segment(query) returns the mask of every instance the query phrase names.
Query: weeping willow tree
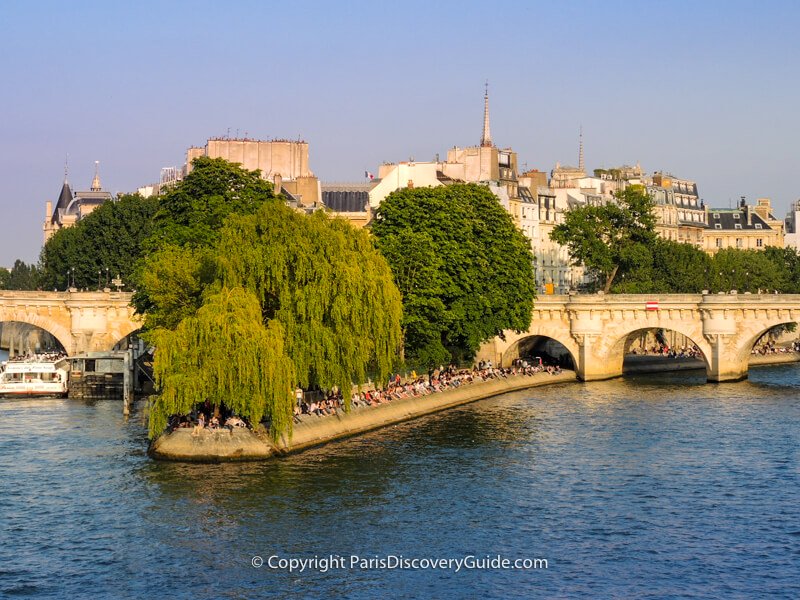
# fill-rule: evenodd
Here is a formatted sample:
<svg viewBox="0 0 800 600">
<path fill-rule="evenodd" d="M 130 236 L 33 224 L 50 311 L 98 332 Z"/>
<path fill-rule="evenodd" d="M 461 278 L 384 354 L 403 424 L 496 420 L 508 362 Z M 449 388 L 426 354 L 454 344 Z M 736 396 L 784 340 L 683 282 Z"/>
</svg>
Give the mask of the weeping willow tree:
<svg viewBox="0 0 800 600">
<path fill-rule="evenodd" d="M 286 348 L 297 369 L 298 381 L 302 387 L 317 386 L 323 389 L 339 388 L 349 404 L 352 383 L 364 382 L 370 369 L 378 381 L 387 381 L 402 342 L 400 326 L 401 298 L 387 263 L 375 248 L 368 232 L 355 229 L 342 219 L 330 219 L 323 211 L 309 216 L 298 213 L 282 203 L 269 203 L 253 215 L 230 218 L 222 232 L 218 248 L 220 277 L 225 286 L 241 286 L 257 294 L 266 320 L 278 320 L 286 331 Z"/>
<path fill-rule="evenodd" d="M 161 393 L 151 406 L 149 428 L 151 438 L 165 429 L 169 415 L 189 413 L 199 402 L 209 401 L 213 407 L 225 406 L 256 424 L 269 415 L 275 433 L 284 431 L 291 425 L 293 389 L 296 378 L 294 364 L 286 354 L 284 330 L 278 321 L 263 322 L 261 308 L 255 295 L 241 288 L 223 288 L 218 292 L 209 294 L 196 315 L 183 319 L 175 330 L 161 328 L 153 331 L 150 336 L 157 349 L 154 372 Z"/>
<path fill-rule="evenodd" d="M 277 199 L 266 202 L 254 215 L 230 215 L 218 238 L 197 268 L 191 268 L 196 250 L 174 247 L 155 253 L 146 263 L 150 276 L 143 279 L 155 319 L 148 339 L 156 348 L 154 368 L 160 392 L 150 406 L 150 437 L 162 433 L 170 415 L 188 413 L 198 403 L 208 400 L 215 405 L 224 405 L 257 424 L 263 417 L 269 420 L 271 436 L 291 435 L 294 386 L 341 390 L 348 408 L 352 385 L 365 382 L 370 375 L 384 383 L 396 362 L 401 344 L 401 298 L 387 263 L 375 248 L 369 233 L 319 212 L 310 216 L 296 212 Z M 185 298 L 168 292 L 173 285 L 192 292 Z"/>
</svg>

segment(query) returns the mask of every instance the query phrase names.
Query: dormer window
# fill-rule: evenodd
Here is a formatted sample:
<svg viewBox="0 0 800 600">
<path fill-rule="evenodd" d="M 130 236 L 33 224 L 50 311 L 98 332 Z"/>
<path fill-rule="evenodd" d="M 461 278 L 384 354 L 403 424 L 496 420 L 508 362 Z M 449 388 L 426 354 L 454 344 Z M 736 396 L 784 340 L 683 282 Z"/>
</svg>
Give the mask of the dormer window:
<svg viewBox="0 0 800 600">
<path fill-rule="evenodd" d="M 740 219 L 740 213 L 734 213 L 733 216 L 733 218 L 737 220 Z"/>
<path fill-rule="evenodd" d="M 763 229 L 762 224 L 755 224 L 755 229 Z"/>
<path fill-rule="evenodd" d="M 713 213 L 714 219 L 719 220 L 720 218 L 720 214 L 718 213 Z"/>
<path fill-rule="evenodd" d="M 715 225 L 715 229 L 722 229 L 722 225 L 720 223 L 716 223 Z"/>
<path fill-rule="evenodd" d="M 735 229 L 739 230 L 742 229 L 742 225 L 740 224 L 736 224 L 734 225 Z"/>
</svg>

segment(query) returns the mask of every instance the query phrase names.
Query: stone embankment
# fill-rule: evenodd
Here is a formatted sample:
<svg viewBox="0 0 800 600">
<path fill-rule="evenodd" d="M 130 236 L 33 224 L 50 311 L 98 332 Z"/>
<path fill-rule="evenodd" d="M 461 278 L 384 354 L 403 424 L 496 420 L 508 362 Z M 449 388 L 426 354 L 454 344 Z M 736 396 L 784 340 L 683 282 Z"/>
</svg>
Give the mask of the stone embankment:
<svg viewBox="0 0 800 600">
<path fill-rule="evenodd" d="M 691 358 L 674 358 L 668 359 L 655 355 L 627 355 L 623 369 L 623 375 L 629 374 L 669 372 L 688 370 L 705 370 L 705 364 L 701 359 Z M 800 362 L 800 353 L 792 352 L 785 353 L 759 354 L 751 355 L 749 362 L 750 366 L 770 365 Z"/>
<path fill-rule="evenodd" d="M 193 429 L 179 429 L 159 437 L 151 445 L 149 454 L 156 459 L 180 461 L 211 462 L 266 459 L 273 456 L 289 454 L 334 441 L 483 399 L 519 390 L 556 383 L 576 381 L 575 372 L 565 371 L 558 375 L 541 373 L 531 376 L 515 376 L 466 385 L 458 388 L 426 396 L 398 399 L 377 406 L 353 408 L 349 413 L 324 416 L 305 415 L 300 423 L 294 423 L 292 439 L 282 438 L 275 444 L 266 436 L 248 430 L 206 429 L 193 436 Z"/>
</svg>

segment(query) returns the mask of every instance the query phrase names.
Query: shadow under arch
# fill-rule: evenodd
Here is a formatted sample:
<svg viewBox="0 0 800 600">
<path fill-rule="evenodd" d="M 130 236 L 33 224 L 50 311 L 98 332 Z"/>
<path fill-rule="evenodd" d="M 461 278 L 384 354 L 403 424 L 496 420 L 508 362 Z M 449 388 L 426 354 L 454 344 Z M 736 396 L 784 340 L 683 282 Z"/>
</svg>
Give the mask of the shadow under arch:
<svg viewBox="0 0 800 600">
<path fill-rule="evenodd" d="M 142 324 L 131 324 L 122 328 L 116 335 L 112 337 L 113 343 L 106 349 L 111 352 L 127 350 L 129 342 L 138 338 L 138 334 L 142 331 Z"/>
<path fill-rule="evenodd" d="M 51 349 L 65 352 L 69 352 L 72 336 L 62 327 L 46 318 L 43 318 L 38 315 L 32 315 L 23 319 L 17 318 L 9 318 L 0 316 L 0 325 L 22 325 L 26 327 L 41 331 L 49 335 L 56 343 L 56 347 Z M 24 348 L 14 347 L 17 352 L 26 352 L 30 344 L 26 344 Z M 48 350 L 52 348 L 41 347 L 40 343 L 40 350 Z M 35 347 L 31 345 L 30 350 L 35 351 Z"/>
<path fill-rule="evenodd" d="M 737 361 L 742 362 L 749 362 L 750 357 L 755 346 L 761 338 L 765 336 L 768 332 L 776 327 L 783 325 L 797 325 L 797 321 L 783 319 L 777 320 L 768 326 L 760 329 L 754 334 L 745 338 L 740 346 L 737 350 Z"/>
<path fill-rule="evenodd" d="M 634 329 L 628 332 L 613 343 L 608 352 L 608 361 L 613 364 L 619 364 L 619 373 L 624 374 L 626 370 L 634 368 L 639 372 L 651 371 L 688 369 L 692 368 L 692 362 L 696 363 L 696 369 L 704 368 L 707 375 L 711 374 L 710 349 L 704 340 L 698 340 L 680 329 L 668 327 L 646 327 Z M 652 334 L 659 344 L 667 341 L 663 333 L 675 333 L 682 336 L 687 340 L 685 344 L 674 347 L 670 344 L 665 344 L 679 356 L 673 357 L 655 354 L 637 354 L 625 353 L 634 337 Z M 695 356 L 685 356 L 681 360 L 680 355 L 686 351 L 693 353 Z M 641 357 L 630 361 L 633 356 Z"/>
<path fill-rule="evenodd" d="M 577 366 L 577 361 L 571 350 L 563 343 L 557 339 L 546 335 L 538 334 L 533 334 L 521 338 L 513 343 L 502 355 L 501 367 L 510 367 L 515 359 L 525 359 L 535 364 L 539 361 L 535 360 L 541 357 L 543 364 L 558 365 L 566 369 L 575 370 Z"/>
</svg>

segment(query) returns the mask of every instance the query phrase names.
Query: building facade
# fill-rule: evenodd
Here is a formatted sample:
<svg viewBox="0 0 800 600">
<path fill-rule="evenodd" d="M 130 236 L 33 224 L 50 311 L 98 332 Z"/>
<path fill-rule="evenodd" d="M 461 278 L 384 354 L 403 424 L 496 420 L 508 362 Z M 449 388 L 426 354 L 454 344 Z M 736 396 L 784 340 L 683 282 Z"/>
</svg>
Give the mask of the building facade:
<svg viewBox="0 0 800 600">
<path fill-rule="evenodd" d="M 709 224 L 704 236 L 704 250 L 709 254 L 713 255 L 722 249 L 733 248 L 743 250 L 763 250 L 769 246 L 783 247 L 783 232 L 782 227 L 775 229 L 756 212 L 755 207 L 748 206 L 742 198 L 740 206 L 734 209 L 708 209 L 707 219 Z"/>
<path fill-rule="evenodd" d="M 71 226 L 89 214 L 96 208 L 102 204 L 113 199 L 112 194 L 102 189 L 99 173 L 99 162 L 96 161 L 94 178 L 88 191 L 73 192 L 65 174 L 65 178 L 58 198 L 54 207 L 51 201 L 46 201 L 46 217 L 43 225 L 44 239 L 45 244 L 58 230 Z"/>
<path fill-rule="evenodd" d="M 648 192 L 652 189 L 651 197 L 655 195 L 660 195 L 662 190 L 665 197 L 669 197 L 669 205 L 673 207 L 670 211 L 670 217 L 675 220 L 666 231 L 675 236 L 669 238 L 683 243 L 687 243 L 703 248 L 703 236 L 707 227 L 705 206 L 698 194 L 696 182 L 678 178 L 662 172 L 656 172 L 652 177 Z"/>
<path fill-rule="evenodd" d="M 320 203 L 322 197 L 320 183 L 309 167 L 309 145 L 306 141 L 241 139 L 223 138 L 210 138 L 203 147 L 190 147 L 187 151 L 186 162 L 183 168 L 183 176 L 191 172 L 193 160 L 198 157 L 222 158 L 230 162 L 240 164 L 244 168 L 250 170 L 259 170 L 263 178 L 274 182 L 278 188 L 285 190 L 294 197 L 302 207 L 313 207 Z"/>
<path fill-rule="evenodd" d="M 791 204 L 786 218 L 784 222 L 785 232 L 785 245 L 800 250 L 800 237 L 798 234 L 798 224 L 800 224 L 800 199 Z"/>
</svg>

